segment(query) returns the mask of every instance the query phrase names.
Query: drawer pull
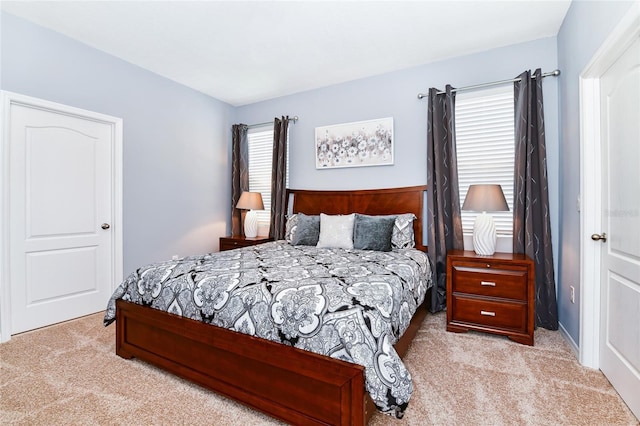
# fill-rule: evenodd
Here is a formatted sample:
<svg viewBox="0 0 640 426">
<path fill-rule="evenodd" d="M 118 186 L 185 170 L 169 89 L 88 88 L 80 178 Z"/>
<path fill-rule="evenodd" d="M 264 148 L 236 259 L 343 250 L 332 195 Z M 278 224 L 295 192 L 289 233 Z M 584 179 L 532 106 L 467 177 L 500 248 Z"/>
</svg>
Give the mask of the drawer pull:
<svg viewBox="0 0 640 426">
<path fill-rule="evenodd" d="M 496 285 L 496 283 L 494 282 L 485 281 L 481 281 L 481 286 L 490 286 L 495 287 Z"/>
<path fill-rule="evenodd" d="M 485 311 L 481 310 L 481 315 L 486 316 L 488 316 L 495 317 L 495 312 L 487 311 Z"/>
</svg>

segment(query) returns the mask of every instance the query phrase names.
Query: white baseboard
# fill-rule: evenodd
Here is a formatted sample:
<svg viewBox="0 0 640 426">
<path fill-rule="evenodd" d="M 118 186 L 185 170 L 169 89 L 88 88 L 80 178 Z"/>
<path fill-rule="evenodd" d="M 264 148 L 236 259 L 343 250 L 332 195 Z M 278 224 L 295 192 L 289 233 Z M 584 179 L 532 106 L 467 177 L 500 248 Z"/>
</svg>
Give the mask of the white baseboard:
<svg viewBox="0 0 640 426">
<path fill-rule="evenodd" d="M 563 323 L 559 323 L 559 330 L 561 334 L 564 339 L 568 344 L 574 354 L 574 355 L 579 362 L 580 359 L 580 351 L 579 347 L 572 338 L 562 324 Z"/>
</svg>

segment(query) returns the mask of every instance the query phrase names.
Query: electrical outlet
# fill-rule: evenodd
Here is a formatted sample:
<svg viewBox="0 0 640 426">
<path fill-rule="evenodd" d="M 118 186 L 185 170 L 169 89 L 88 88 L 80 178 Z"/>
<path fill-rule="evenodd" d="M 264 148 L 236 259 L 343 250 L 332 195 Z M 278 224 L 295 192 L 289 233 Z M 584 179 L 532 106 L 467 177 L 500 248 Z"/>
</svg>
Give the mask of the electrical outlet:
<svg viewBox="0 0 640 426">
<path fill-rule="evenodd" d="M 570 286 L 570 299 L 571 303 L 575 303 L 575 290 L 574 286 Z"/>
</svg>

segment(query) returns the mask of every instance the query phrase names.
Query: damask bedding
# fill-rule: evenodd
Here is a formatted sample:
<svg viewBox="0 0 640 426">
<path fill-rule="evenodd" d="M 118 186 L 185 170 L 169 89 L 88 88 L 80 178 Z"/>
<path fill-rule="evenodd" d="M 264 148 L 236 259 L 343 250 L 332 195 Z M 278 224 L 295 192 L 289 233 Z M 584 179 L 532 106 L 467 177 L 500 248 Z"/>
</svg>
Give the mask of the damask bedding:
<svg viewBox="0 0 640 426">
<path fill-rule="evenodd" d="M 104 320 L 106 326 L 115 320 L 115 300 L 121 299 L 236 331 L 364 366 L 367 391 L 380 411 L 401 418 L 407 406 L 413 387 L 410 375 L 392 346 L 405 331 L 416 309 L 423 302 L 427 290 L 431 285 L 431 272 L 427 255 L 416 249 L 395 249 L 389 252 L 292 245 L 285 241 L 276 241 L 255 246 L 152 264 L 136 270 L 116 289 L 109 302 Z"/>
</svg>

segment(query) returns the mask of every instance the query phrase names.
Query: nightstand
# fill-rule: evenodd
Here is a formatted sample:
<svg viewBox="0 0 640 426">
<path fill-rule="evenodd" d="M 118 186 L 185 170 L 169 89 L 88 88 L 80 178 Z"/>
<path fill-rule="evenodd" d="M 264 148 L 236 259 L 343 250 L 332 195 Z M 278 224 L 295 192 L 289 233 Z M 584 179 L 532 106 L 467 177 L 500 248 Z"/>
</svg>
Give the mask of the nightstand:
<svg viewBox="0 0 640 426">
<path fill-rule="evenodd" d="M 499 253 L 489 256 L 476 255 L 473 251 L 452 250 L 447 253 L 447 331 L 462 332 L 472 330 L 504 335 L 517 342 L 529 345 L 534 345 L 534 262 L 524 254 Z"/>
<path fill-rule="evenodd" d="M 271 241 L 273 239 L 266 236 L 249 237 L 239 236 L 229 236 L 227 237 L 220 237 L 219 244 L 219 250 L 222 251 L 243 247 L 251 246 Z"/>
</svg>

